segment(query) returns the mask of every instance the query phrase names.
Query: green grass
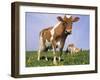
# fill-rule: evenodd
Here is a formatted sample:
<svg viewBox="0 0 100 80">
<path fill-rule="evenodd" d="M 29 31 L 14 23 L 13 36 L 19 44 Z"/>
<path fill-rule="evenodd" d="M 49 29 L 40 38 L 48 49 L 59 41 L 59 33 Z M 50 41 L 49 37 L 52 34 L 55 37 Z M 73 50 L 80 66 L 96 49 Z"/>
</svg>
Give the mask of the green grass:
<svg viewBox="0 0 100 80">
<path fill-rule="evenodd" d="M 46 53 L 41 53 L 41 57 L 40 61 L 37 61 L 37 51 L 33 51 L 31 52 L 27 51 L 26 54 L 26 67 L 32 67 L 47 66 L 55 66 L 53 63 L 53 55 L 52 51 L 50 51 Z M 68 54 L 63 52 L 63 53 L 61 57 L 61 61 L 59 62 L 57 59 L 57 65 L 56 66 L 71 65 L 80 65 L 89 64 L 89 51 L 81 51 L 81 52 L 74 54 Z M 45 56 L 47 53 L 48 61 L 45 60 Z"/>
</svg>

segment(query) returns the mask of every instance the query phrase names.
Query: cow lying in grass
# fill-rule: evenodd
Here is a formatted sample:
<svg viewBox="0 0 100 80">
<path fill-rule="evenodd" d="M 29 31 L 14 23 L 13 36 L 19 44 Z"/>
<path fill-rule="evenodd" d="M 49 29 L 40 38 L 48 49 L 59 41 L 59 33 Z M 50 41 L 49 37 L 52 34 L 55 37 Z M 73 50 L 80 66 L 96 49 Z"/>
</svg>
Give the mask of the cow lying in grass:
<svg viewBox="0 0 100 80">
<path fill-rule="evenodd" d="M 77 53 L 81 51 L 81 49 L 74 46 L 76 45 L 73 44 L 69 44 L 67 48 L 66 52 L 73 54 L 73 53 Z"/>
<path fill-rule="evenodd" d="M 39 62 L 40 58 L 40 54 L 42 51 L 46 51 L 44 52 L 48 51 L 49 48 L 52 48 L 53 50 L 53 57 L 54 55 L 53 60 L 53 64 L 57 64 L 56 57 L 57 59 L 57 55 L 56 48 L 58 48 L 60 52 L 59 57 L 58 58 L 60 62 L 61 58 L 60 59 L 62 52 L 63 48 L 65 43 L 65 41 L 68 35 L 70 35 L 72 32 L 72 25 L 73 23 L 78 21 L 79 19 L 79 17 L 71 17 L 73 16 L 67 17 L 66 15 L 63 17 L 59 16 L 57 17 L 58 21 L 53 27 L 51 27 L 44 29 L 40 32 L 39 39 L 40 37 L 40 43 L 38 53 L 38 58 L 37 58 Z M 48 60 L 47 57 L 44 59 Z"/>
</svg>

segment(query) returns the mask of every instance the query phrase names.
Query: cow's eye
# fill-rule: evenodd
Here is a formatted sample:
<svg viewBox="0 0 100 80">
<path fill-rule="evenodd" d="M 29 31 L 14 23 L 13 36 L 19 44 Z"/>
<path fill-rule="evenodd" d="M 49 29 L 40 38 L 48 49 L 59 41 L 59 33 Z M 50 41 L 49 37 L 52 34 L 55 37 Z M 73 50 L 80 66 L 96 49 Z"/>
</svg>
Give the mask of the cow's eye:
<svg viewBox="0 0 100 80">
<path fill-rule="evenodd" d="M 65 26 L 69 23 L 64 22 L 63 21 L 63 25 Z"/>
<path fill-rule="evenodd" d="M 68 25 L 68 22 L 66 22 L 65 25 Z"/>
</svg>

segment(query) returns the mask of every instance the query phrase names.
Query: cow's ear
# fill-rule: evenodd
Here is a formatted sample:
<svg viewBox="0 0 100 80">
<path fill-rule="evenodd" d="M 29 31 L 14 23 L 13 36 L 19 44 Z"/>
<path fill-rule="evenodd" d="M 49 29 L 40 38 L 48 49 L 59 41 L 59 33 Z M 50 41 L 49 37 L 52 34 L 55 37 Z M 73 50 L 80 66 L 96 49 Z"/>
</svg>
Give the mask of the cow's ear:
<svg viewBox="0 0 100 80">
<path fill-rule="evenodd" d="M 57 17 L 58 21 L 63 21 L 62 17 L 60 16 Z"/>
<path fill-rule="evenodd" d="M 75 22 L 79 21 L 80 18 L 78 17 L 76 17 L 71 21 Z"/>
</svg>

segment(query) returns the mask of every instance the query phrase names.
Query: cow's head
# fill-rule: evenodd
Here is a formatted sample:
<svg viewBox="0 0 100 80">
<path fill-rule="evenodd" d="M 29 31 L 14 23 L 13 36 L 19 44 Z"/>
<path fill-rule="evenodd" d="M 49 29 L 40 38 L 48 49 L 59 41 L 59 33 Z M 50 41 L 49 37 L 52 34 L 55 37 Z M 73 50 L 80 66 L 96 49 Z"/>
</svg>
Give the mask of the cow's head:
<svg viewBox="0 0 100 80">
<path fill-rule="evenodd" d="M 79 17 L 75 17 L 69 16 L 69 17 L 65 15 L 63 18 L 60 16 L 57 17 L 58 20 L 62 22 L 64 27 L 65 27 L 65 33 L 67 34 L 71 34 L 72 30 L 72 26 L 73 22 L 77 22 L 79 19 Z"/>
</svg>

